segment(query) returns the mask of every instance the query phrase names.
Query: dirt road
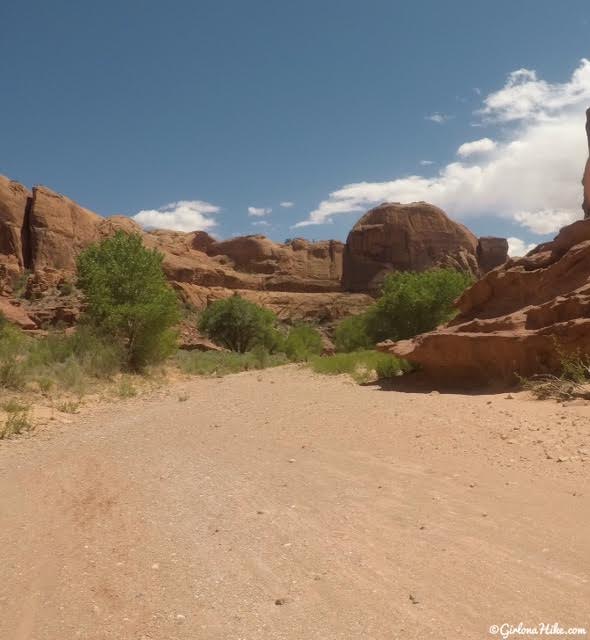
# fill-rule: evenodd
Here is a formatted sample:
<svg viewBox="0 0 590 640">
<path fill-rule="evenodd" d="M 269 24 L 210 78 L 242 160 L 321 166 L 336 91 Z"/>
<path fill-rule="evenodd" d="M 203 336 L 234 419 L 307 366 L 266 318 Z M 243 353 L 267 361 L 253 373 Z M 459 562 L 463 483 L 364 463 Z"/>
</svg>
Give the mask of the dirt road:
<svg viewBox="0 0 590 640">
<path fill-rule="evenodd" d="M 358 386 L 342 378 L 321 377 L 294 366 L 254 373 L 180 383 L 154 396 L 101 407 L 23 439 L 0 444 L 0 636 L 3 640 L 136 639 L 164 640 L 385 639 L 488 639 L 490 625 L 554 623 L 590 629 L 590 407 L 562 405 L 517 397 L 403 393 Z"/>
</svg>

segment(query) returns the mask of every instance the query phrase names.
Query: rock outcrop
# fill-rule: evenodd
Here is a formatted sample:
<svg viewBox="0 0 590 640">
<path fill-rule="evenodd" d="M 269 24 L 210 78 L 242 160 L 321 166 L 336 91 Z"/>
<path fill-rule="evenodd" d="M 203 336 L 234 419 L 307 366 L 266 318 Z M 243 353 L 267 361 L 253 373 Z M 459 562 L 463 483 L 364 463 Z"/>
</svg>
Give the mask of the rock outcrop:
<svg viewBox="0 0 590 640">
<path fill-rule="evenodd" d="M 381 343 L 379 349 L 403 357 L 420 366 L 428 377 L 437 382 L 475 385 L 493 382 L 510 384 L 519 376 L 558 372 L 560 365 L 559 351 L 590 353 L 590 220 L 583 220 L 563 228 L 553 241 L 539 246 L 523 258 L 509 260 L 504 266 L 489 273 L 464 293 L 456 303 L 459 313 L 449 324 L 411 340 Z"/>
<path fill-rule="evenodd" d="M 439 209 L 425 203 L 383 205 L 367 213 L 351 231 L 346 245 L 334 240 L 314 242 L 297 238 L 280 245 L 259 234 L 219 241 L 202 231 L 186 233 L 167 230 L 145 231 L 130 218 L 123 216 L 102 217 L 44 186 L 30 190 L 0 175 L 0 294 L 17 309 L 10 317 L 20 317 L 22 325 L 44 326 L 54 323 L 75 324 L 80 313 L 81 299 L 71 292 L 75 277 L 76 257 L 85 247 L 119 231 L 141 234 L 146 245 L 163 253 L 163 268 L 172 285 L 187 304 L 201 310 L 211 301 L 238 292 L 246 298 L 272 309 L 281 319 L 314 321 L 329 326 L 347 315 L 361 312 L 371 304 L 386 273 L 392 270 L 420 270 L 436 265 L 453 266 L 476 274 L 500 264 L 505 258 L 506 242 L 499 239 L 477 238 L 466 228 L 452 221 Z M 15 294 L 24 290 L 24 296 L 15 301 Z"/>
<path fill-rule="evenodd" d="M 26 227 L 25 218 L 28 214 L 31 192 L 22 185 L 5 177 L 0 175 L 0 262 L 11 275 L 15 275 L 28 266 L 28 261 L 23 256 L 23 244 L 22 231 Z M 28 244 L 24 252 L 28 253 Z"/>
<path fill-rule="evenodd" d="M 584 195 L 582 207 L 584 211 L 585 218 L 590 218 L 590 108 L 586 112 L 586 132 L 588 143 L 589 156 L 586 163 L 582 182 Z"/>
<path fill-rule="evenodd" d="M 477 275 L 503 263 L 507 257 L 507 241 L 495 238 L 483 238 L 479 241 L 466 227 L 453 221 L 439 208 L 424 202 L 417 202 L 412 204 L 385 203 L 369 211 L 355 225 L 348 236 L 344 252 L 342 286 L 347 291 L 378 291 L 388 273 L 395 270 L 406 271 L 420 271 L 437 266 L 447 266 L 462 269 Z"/>
<path fill-rule="evenodd" d="M 507 239 L 495 237 L 481 237 L 478 241 L 476 256 L 480 271 L 484 274 L 505 263 L 508 257 L 508 244 Z"/>
<path fill-rule="evenodd" d="M 121 230 L 127 233 L 140 233 L 147 247 L 158 249 L 164 255 L 163 266 L 168 278 L 186 302 L 200 310 L 212 300 L 230 295 L 235 291 L 276 311 L 282 319 L 304 319 L 328 323 L 364 309 L 373 301 L 366 295 L 349 296 L 341 291 L 343 243 L 335 241 L 310 242 L 303 239 L 295 239 L 285 244 L 275 243 L 263 236 L 248 236 L 219 241 L 201 231 L 186 233 L 164 230 L 145 231 L 130 218 L 123 216 L 103 217 L 80 206 L 72 200 L 45 187 L 35 187 L 30 191 L 20 184 L 0 175 L 0 292 L 4 316 L 28 329 L 58 323 L 72 324 L 76 322 L 80 312 L 81 300 L 73 295 L 62 295 L 74 281 L 77 255 L 87 246 Z M 21 299 L 14 299 L 17 289 L 21 290 Z"/>
</svg>

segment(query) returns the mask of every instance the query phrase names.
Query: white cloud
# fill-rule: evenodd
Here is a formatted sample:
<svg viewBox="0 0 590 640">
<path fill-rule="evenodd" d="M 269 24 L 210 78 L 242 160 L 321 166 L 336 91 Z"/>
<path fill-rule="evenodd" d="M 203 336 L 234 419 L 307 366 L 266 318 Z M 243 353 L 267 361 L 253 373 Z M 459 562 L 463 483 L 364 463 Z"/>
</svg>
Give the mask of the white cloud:
<svg viewBox="0 0 590 640">
<path fill-rule="evenodd" d="M 252 206 L 248 206 L 248 215 L 252 217 L 263 217 L 270 214 L 272 210 L 273 209 L 267 208 L 260 208 Z"/>
<path fill-rule="evenodd" d="M 280 203 L 280 206 L 284 208 L 292 208 L 295 204 L 294 202 L 290 201 L 284 201 Z"/>
<path fill-rule="evenodd" d="M 268 221 L 264 220 L 257 220 L 259 221 L 254 221 L 251 223 L 253 227 L 254 226 L 259 226 L 266 227 L 270 226 L 270 223 Z"/>
<path fill-rule="evenodd" d="M 472 155 L 480 154 L 490 152 L 496 148 L 496 142 L 487 137 L 475 141 L 464 143 L 458 148 L 457 153 L 460 157 L 468 157 Z"/>
<path fill-rule="evenodd" d="M 156 210 L 141 210 L 131 218 L 146 228 L 159 228 L 186 232 L 200 230 L 208 230 L 214 228 L 218 222 L 211 216 L 221 211 L 219 207 L 203 201 L 178 201 L 164 206 Z"/>
<path fill-rule="evenodd" d="M 434 112 L 436 113 L 424 117 L 427 120 L 439 124 L 443 124 L 450 120 L 452 116 L 444 114 L 438 112 Z"/>
<path fill-rule="evenodd" d="M 418 163 L 422 166 L 429 166 L 434 164 L 434 161 L 428 160 L 422 160 Z"/>
<path fill-rule="evenodd" d="M 540 210 L 533 212 L 516 212 L 513 217 L 520 225 L 528 229 L 534 233 L 542 235 L 551 233 L 564 226 L 570 224 L 580 217 L 579 211 L 557 210 L 546 209 L 548 210 Z"/>
<path fill-rule="evenodd" d="M 511 74 L 505 88 L 484 98 L 484 117 L 516 122 L 504 131 L 504 140 L 496 143 L 496 147 L 474 162 L 470 158 L 445 165 L 434 178 L 417 175 L 380 182 L 363 181 L 345 185 L 332 193 L 296 227 L 330 223 L 335 215 L 362 212 L 383 201 L 397 202 L 428 201 L 442 208 L 453 217 L 496 216 L 510 220 L 536 233 L 543 234 L 557 231 L 563 224 L 581 217 L 581 176 L 588 151 L 584 127 L 585 109 L 590 102 L 590 62 L 583 59 L 567 83 L 557 84 L 544 83 L 532 72 L 520 70 Z M 526 89 L 527 100 L 515 87 L 534 84 Z M 535 118 L 525 119 L 524 113 L 535 114 Z M 536 87 L 540 82 L 543 87 L 542 91 Z M 491 98 L 503 93 L 502 98 Z M 543 95 L 548 101 L 543 105 Z"/>
<path fill-rule="evenodd" d="M 489 119 L 501 122 L 536 119 L 544 120 L 556 117 L 564 110 L 590 101 L 590 60 L 583 59 L 568 82 L 552 84 L 538 78 L 536 72 L 528 69 L 519 69 L 509 74 L 506 84 L 502 89 L 487 96 L 484 100 L 484 106 L 479 112 Z"/>
<path fill-rule="evenodd" d="M 519 238 L 515 237 L 507 237 L 508 247 L 508 255 L 512 257 L 520 257 L 524 256 L 536 246 L 535 243 L 527 244 Z"/>
</svg>

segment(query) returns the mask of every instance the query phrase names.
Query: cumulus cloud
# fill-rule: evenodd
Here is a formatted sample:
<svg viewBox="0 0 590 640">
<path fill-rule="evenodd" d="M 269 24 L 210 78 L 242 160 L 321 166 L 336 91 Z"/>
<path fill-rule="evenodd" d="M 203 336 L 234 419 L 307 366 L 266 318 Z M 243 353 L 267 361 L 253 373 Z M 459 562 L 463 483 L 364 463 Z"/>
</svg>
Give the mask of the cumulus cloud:
<svg viewBox="0 0 590 640">
<path fill-rule="evenodd" d="M 508 255 L 512 257 L 521 257 L 525 255 L 530 251 L 537 246 L 533 243 L 527 244 L 521 239 L 516 237 L 507 237 L 508 247 Z"/>
<path fill-rule="evenodd" d="M 252 217 L 263 217 L 268 215 L 271 213 L 272 209 L 268 208 L 261 208 L 252 206 L 248 206 L 248 215 Z"/>
<path fill-rule="evenodd" d="M 292 208 L 295 204 L 294 202 L 290 201 L 284 201 L 280 203 L 280 206 L 284 208 Z"/>
<path fill-rule="evenodd" d="M 470 142 L 464 143 L 458 148 L 457 153 L 460 157 L 467 157 L 492 151 L 497 147 L 496 142 L 487 137 Z"/>
<path fill-rule="evenodd" d="M 548 209 L 532 212 L 516 212 L 514 215 L 515 220 L 522 226 L 528 229 L 534 233 L 542 235 L 551 233 L 564 226 L 570 224 L 580 217 L 579 211 L 557 210 Z"/>
<path fill-rule="evenodd" d="M 330 193 L 306 219 L 297 223 L 296 227 L 330 223 L 336 215 L 360 212 L 383 201 L 398 202 L 427 201 L 441 207 L 452 216 L 464 219 L 476 216 L 497 216 L 511 221 L 535 233 L 542 234 L 555 232 L 563 225 L 581 216 L 581 176 L 588 151 L 584 129 L 585 109 L 590 103 L 590 61 L 584 59 L 566 83 L 551 84 L 539 79 L 535 72 L 521 69 L 510 74 L 504 88 L 484 98 L 480 116 L 512 125 L 503 124 L 503 140 L 496 142 L 495 147 L 474 159 L 471 154 L 445 166 L 433 177 L 414 175 L 382 182 L 365 181 L 348 184 Z"/>
<path fill-rule="evenodd" d="M 590 99 L 590 60 L 582 59 L 580 64 L 566 83 L 549 83 L 539 78 L 534 70 L 524 69 L 519 69 L 510 73 L 504 87 L 498 91 L 490 94 L 484 99 L 482 108 L 479 113 L 491 120 L 502 122 L 508 122 L 520 120 L 545 120 L 553 118 L 558 118 L 563 111 L 569 108 L 588 103 Z"/>
<path fill-rule="evenodd" d="M 200 230 L 210 230 L 216 226 L 217 222 L 212 216 L 220 211 L 219 207 L 210 203 L 196 200 L 197 201 L 180 201 L 168 204 L 158 209 L 152 210 L 141 210 L 131 218 L 144 227 L 167 229 L 186 232 Z"/>
<path fill-rule="evenodd" d="M 438 112 L 435 113 L 424 117 L 426 121 L 427 120 L 439 124 L 443 124 L 450 120 L 452 116 L 444 114 Z"/>
</svg>

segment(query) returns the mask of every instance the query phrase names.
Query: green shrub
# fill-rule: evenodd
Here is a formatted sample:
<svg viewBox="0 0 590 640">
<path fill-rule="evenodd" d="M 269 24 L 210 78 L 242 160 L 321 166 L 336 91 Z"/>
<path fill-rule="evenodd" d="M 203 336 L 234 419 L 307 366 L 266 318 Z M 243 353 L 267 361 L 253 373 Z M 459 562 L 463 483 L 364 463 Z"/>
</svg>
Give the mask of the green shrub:
<svg viewBox="0 0 590 640">
<path fill-rule="evenodd" d="M 382 295 L 377 302 L 365 315 L 367 333 L 374 343 L 387 339 L 399 340 L 408 338 L 431 330 L 453 317 L 453 302 L 472 282 L 472 277 L 468 274 L 451 269 L 432 269 L 421 273 L 407 272 L 396 272 L 388 275 L 385 281 Z"/>
<path fill-rule="evenodd" d="M 8 413 L 8 416 L 4 425 L 0 427 L 0 439 L 8 438 L 14 435 L 18 435 L 26 431 L 30 431 L 33 427 L 33 426 L 29 419 L 29 411 L 28 407 L 22 407 Z"/>
<path fill-rule="evenodd" d="M 284 342 L 284 352 L 291 361 L 300 362 L 307 361 L 312 356 L 321 354 L 323 346 L 321 334 L 315 329 L 309 325 L 301 324 L 292 328 L 289 332 Z"/>
<path fill-rule="evenodd" d="M 167 282 L 162 267 L 163 256 L 155 250 L 149 250 L 145 248 L 139 235 L 127 235 L 119 231 L 116 235 L 86 249 L 78 258 L 78 286 L 85 294 L 88 305 L 86 314 L 88 323 L 99 333 L 110 337 L 120 346 L 125 358 L 125 363 L 130 369 L 139 370 L 149 364 L 161 361 L 175 350 L 176 338 L 171 329 L 180 318 L 177 297 Z"/>
<path fill-rule="evenodd" d="M 271 311 L 246 300 L 236 294 L 228 298 L 216 301 L 207 307 L 200 316 L 198 328 L 215 342 L 235 352 L 244 353 L 251 350 L 256 346 L 260 345 L 275 352 L 278 339 L 276 325 L 277 321 L 275 316 Z"/>
<path fill-rule="evenodd" d="M 191 375 L 198 375 L 219 376 L 249 370 L 254 370 L 286 364 L 288 360 L 284 354 L 271 354 L 258 349 L 252 352 L 245 353 L 229 352 L 216 352 L 212 351 L 204 352 L 193 351 L 189 352 L 182 351 L 177 354 L 177 362 L 182 371 Z"/>
<path fill-rule="evenodd" d="M 375 343 L 368 333 L 366 314 L 360 314 L 345 318 L 337 325 L 334 336 L 336 351 L 341 352 L 349 352 L 370 349 Z"/>
<path fill-rule="evenodd" d="M 391 355 L 374 351 L 359 351 L 348 353 L 338 353 L 332 356 L 324 357 L 316 357 L 311 360 L 312 369 L 316 372 L 330 375 L 349 374 L 359 383 L 365 382 L 375 377 L 390 377 L 409 370 L 409 365 L 404 361 L 398 359 Z"/>
</svg>

